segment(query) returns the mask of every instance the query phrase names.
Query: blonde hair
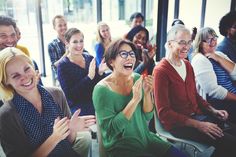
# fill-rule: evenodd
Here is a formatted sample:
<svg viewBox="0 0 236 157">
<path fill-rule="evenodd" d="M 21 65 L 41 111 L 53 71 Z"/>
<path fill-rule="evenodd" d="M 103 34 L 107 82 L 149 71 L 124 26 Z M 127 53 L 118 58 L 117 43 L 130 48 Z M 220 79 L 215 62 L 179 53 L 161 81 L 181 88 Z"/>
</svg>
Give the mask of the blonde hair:
<svg viewBox="0 0 236 157">
<path fill-rule="evenodd" d="M 0 51 L 0 97 L 3 101 L 7 101 L 12 99 L 14 95 L 14 89 L 9 85 L 7 85 L 7 76 L 6 69 L 7 63 L 13 59 L 13 58 L 17 56 L 21 56 L 25 58 L 27 62 L 31 64 L 33 68 L 33 66 L 34 66 L 30 58 L 24 54 L 21 50 L 13 47 L 8 47 Z"/>
<path fill-rule="evenodd" d="M 102 26 L 107 26 L 110 30 L 110 27 L 108 26 L 109 25 L 104 22 L 100 21 L 97 26 L 96 39 L 96 41 L 103 44 L 104 47 L 104 40 L 100 33 L 100 30 Z"/>
</svg>

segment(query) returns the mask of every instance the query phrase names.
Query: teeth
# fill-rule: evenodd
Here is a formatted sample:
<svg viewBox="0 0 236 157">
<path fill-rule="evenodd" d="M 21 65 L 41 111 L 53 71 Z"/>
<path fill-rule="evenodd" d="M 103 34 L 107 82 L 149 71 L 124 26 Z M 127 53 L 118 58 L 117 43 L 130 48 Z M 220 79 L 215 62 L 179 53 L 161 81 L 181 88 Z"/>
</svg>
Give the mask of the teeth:
<svg viewBox="0 0 236 157">
<path fill-rule="evenodd" d="M 26 86 L 29 86 L 32 82 L 32 80 L 31 80 L 27 83 L 22 85 Z"/>
<path fill-rule="evenodd" d="M 133 64 L 129 63 L 131 64 L 125 64 L 125 66 L 133 66 Z"/>
</svg>

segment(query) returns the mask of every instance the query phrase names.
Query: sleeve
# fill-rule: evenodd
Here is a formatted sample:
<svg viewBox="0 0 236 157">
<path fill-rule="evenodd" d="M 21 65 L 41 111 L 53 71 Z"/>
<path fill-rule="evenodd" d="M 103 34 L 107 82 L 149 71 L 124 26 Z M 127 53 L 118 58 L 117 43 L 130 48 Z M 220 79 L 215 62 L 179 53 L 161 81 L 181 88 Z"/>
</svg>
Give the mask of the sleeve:
<svg viewBox="0 0 236 157">
<path fill-rule="evenodd" d="M 173 110 L 170 102 L 168 97 L 169 97 L 170 84 L 168 78 L 164 72 L 163 73 L 163 69 L 157 68 L 155 68 L 153 73 L 154 77 L 154 96 L 156 107 L 158 114 L 159 117 L 162 123 L 166 123 L 168 125 L 164 125 L 167 130 L 171 128 L 167 128 L 170 127 L 172 127 L 178 125 L 180 126 L 184 124 L 184 123 L 188 118 L 187 116 L 178 113 Z"/>
<path fill-rule="evenodd" d="M 50 59 L 52 65 L 57 61 L 56 54 L 56 50 L 51 42 L 49 45 L 48 43 L 48 51 Z"/>
<path fill-rule="evenodd" d="M 96 60 L 97 66 L 100 64 L 103 58 L 104 52 L 104 48 L 102 44 L 101 43 L 97 43 L 95 46 Z"/>
<path fill-rule="evenodd" d="M 22 127 L 21 123 L 19 121 L 20 118 L 16 116 L 16 113 L 11 110 L 10 113 L 5 113 L 0 111 L 0 134 L 1 144 L 4 151 L 7 157 L 25 157 L 30 156 L 31 153 L 32 155 L 32 151 L 23 130 Z M 5 104 L 8 105 L 10 104 Z"/>
<path fill-rule="evenodd" d="M 109 141 L 114 141 L 112 140 L 118 137 L 116 136 L 122 136 L 122 134 L 124 130 L 129 122 L 129 121 L 122 112 L 118 112 L 115 110 L 115 106 L 114 103 L 109 96 L 108 92 L 106 91 L 107 89 L 107 87 L 100 85 L 96 85 L 93 92 L 93 101 L 96 113 L 97 119 L 101 129 L 102 136 L 106 138 L 102 138 L 106 140 L 105 143 L 109 143 Z"/>
<path fill-rule="evenodd" d="M 217 54 L 226 59 L 234 63 L 234 68 L 232 72 L 230 73 L 229 74 L 232 80 L 236 80 L 236 64 L 225 54 L 219 51 L 216 51 Z"/>
<path fill-rule="evenodd" d="M 217 78 L 213 68 L 212 65 L 208 59 L 203 58 L 201 58 L 205 56 L 194 56 L 193 60 L 192 61 L 192 66 L 195 74 L 195 78 L 197 83 L 203 91 L 205 93 L 209 96 L 213 98 L 222 100 L 226 97 L 228 90 L 223 87 L 217 84 Z"/>
</svg>

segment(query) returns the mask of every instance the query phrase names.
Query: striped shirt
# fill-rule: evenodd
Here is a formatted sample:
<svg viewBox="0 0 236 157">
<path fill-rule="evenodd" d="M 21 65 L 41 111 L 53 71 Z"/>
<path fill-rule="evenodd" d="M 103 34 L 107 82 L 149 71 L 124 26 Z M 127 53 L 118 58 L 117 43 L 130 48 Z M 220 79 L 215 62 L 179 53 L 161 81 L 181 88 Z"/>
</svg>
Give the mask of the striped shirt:
<svg viewBox="0 0 236 157">
<path fill-rule="evenodd" d="M 236 86 L 234 85 L 232 80 L 228 72 L 224 69 L 222 68 L 224 67 L 220 66 L 221 65 L 212 59 L 209 59 L 212 64 L 214 70 L 217 78 L 217 82 L 219 86 L 220 85 L 227 89 L 230 92 L 236 94 Z"/>
</svg>

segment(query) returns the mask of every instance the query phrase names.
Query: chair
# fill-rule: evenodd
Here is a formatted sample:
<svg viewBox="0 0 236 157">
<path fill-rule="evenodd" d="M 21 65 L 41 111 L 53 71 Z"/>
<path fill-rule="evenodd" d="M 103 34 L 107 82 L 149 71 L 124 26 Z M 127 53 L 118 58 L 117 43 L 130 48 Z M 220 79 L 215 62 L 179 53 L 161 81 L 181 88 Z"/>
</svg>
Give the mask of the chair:
<svg viewBox="0 0 236 157">
<path fill-rule="evenodd" d="M 199 151 L 202 155 L 203 153 L 206 154 L 203 152 L 208 152 L 209 156 L 210 155 L 214 152 L 215 148 L 212 146 L 211 146 L 197 142 L 191 140 L 183 139 L 182 139 L 175 137 L 163 128 L 163 127 L 159 120 L 156 112 L 154 112 L 154 118 L 156 131 L 158 136 L 162 138 L 166 139 L 171 142 L 179 142 L 181 145 L 180 149 L 182 150 L 186 150 L 186 147 L 187 145 L 193 147 L 193 156 L 196 157 L 198 154 Z M 204 156 L 206 157 L 205 154 Z"/>
<path fill-rule="evenodd" d="M 97 123 L 99 122 L 96 123 L 97 127 L 97 138 L 99 146 L 99 157 L 108 157 L 107 153 L 103 144 L 102 137 L 99 124 Z M 97 119 L 97 115 L 95 114 L 96 115 L 96 119 Z"/>
</svg>

